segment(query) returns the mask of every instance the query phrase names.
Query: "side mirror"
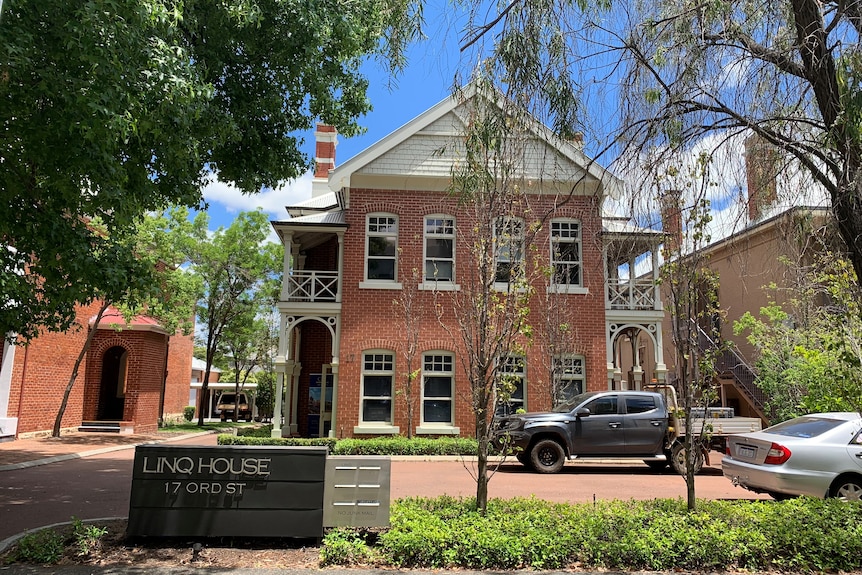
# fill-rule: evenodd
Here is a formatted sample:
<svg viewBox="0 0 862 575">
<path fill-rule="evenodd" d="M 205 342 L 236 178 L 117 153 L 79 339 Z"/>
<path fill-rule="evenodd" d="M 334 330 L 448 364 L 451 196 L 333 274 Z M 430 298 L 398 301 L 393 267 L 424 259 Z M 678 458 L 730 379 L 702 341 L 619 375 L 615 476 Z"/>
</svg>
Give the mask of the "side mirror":
<svg viewBox="0 0 862 575">
<path fill-rule="evenodd" d="M 589 409 L 584 407 L 580 407 L 582 408 L 577 409 L 575 413 L 576 417 L 586 417 L 590 415 L 591 413 Z"/>
</svg>

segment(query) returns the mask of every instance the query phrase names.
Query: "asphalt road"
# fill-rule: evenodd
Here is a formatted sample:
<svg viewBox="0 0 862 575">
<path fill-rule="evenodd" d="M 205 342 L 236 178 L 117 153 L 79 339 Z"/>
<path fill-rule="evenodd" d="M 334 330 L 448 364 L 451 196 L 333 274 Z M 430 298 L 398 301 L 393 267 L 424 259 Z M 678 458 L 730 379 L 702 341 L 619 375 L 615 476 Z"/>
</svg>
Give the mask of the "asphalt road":
<svg viewBox="0 0 862 575">
<path fill-rule="evenodd" d="M 0 472 L 0 540 L 26 530 L 69 521 L 73 518 L 88 519 L 128 516 L 134 448 L 23 469 Z M 622 499 L 684 498 L 686 494 L 685 482 L 681 477 L 669 471 L 657 474 L 638 461 L 625 464 L 568 463 L 560 474 L 542 475 L 529 472 L 517 462 L 504 463 L 490 481 L 489 496 L 493 498 L 530 497 L 562 502 L 590 502 L 597 499 Z M 433 497 L 443 495 L 471 497 L 475 495 L 475 463 L 461 460 L 405 461 L 394 459 L 391 465 L 391 500 L 411 496 Z M 697 497 L 705 499 L 755 499 L 766 498 L 734 486 L 720 474 L 720 453 L 711 455 L 712 467 L 706 467 L 696 482 Z M 217 435 L 204 435 L 170 444 L 175 445 L 216 445 Z"/>
</svg>

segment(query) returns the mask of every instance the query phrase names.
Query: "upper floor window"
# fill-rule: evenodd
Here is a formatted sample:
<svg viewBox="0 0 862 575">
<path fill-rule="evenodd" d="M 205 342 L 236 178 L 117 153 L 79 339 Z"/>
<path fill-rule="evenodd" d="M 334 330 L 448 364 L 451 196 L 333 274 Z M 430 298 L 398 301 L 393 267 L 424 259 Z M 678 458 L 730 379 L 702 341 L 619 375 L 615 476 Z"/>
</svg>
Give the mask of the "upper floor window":
<svg viewBox="0 0 862 575">
<path fill-rule="evenodd" d="M 557 285 L 578 286 L 582 285 L 581 264 L 581 230 L 579 222 L 572 220 L 552 220 L 550 238 L 551 244 L 551 263 L 553 270 L 552 283 Z"/>
<path fill-rule="evenodd" d="M 553 357 L 554 397 L 554 406 L 565 404 L 570 402 L 573 397 L 584 392 L 585 375 L 584 364 L 584 358 L 581 356 L 573 356 L 565 355 Z"/>
<path fill-rule="evenodd" d="M 395 281 L 397 269 L 398 221 L 397 216 L 381 214 L 367 216 L 366 240 L 367 239 L 366 280 L 384 280 Z"/>
<path fill-rule="evenodd" d="M 525 408 L 525 392 L 526 378 L 524 357 L 510 354 L 502 359 L 498 370 L 497 395 L 497 404 L 495 410 L 496 415 L 509 415 Z"/>
<path fill-rule="evenodd" d="M 422 390 L 422 424 L 452 425 L 454 421 L 454 355 L 447 353 L 427 353 L 423 355 Z"/>
<path fill-rule="evenodd" d="M 383 423 L 391 425 L 393 420 L 394 356 L 393 352 L 385 351 L 375 351 L 363 353 L 361 400 L 361 423 Z"/>
<path fill-rule="evenodd" d="M 521 218 L 505 217 L 496 218 L 494 230 L 495 264 L 495 282 L 500 283 L 505 283 L 509 284 L 516 280 L 523 269 L 524 249 L 524 222 Z"/>
<path fill-rule="evenodd" d="M 424 228 L 424 263 L 424 282 L 454 282 L 454 262 L 455 220 L 447 216 L 426 216 Z"/>
</svg>

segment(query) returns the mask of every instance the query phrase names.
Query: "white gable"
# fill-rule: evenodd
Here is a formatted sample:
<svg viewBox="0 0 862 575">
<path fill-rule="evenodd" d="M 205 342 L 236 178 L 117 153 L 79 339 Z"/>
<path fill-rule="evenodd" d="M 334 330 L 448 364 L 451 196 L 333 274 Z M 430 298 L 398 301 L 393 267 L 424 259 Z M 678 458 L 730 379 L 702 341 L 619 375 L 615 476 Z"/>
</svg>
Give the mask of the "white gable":
<svg viewBox="0 0 862 575">
<path fill-rule="evenodd" d="M 461 145 L 469 101 L 460 101 L 453 97 L 443 101 L 331 172 L 329 184 L 333 191 L 354 187 L 393 187 L 400 189 L 442 190 L 449 186 L 453 166 L 463 154 Z M 534 127 L 534 136 L 517 151 L 523 177 L 536 186 L 536 190 L 555 193 L 569 193 L 575 183 L 582 192 L 593 193 L 603 188 L 602 193 L 614 195 L 621 184 L 616 178 L 588 158 L 573 144 L 554 137 L 546 127 L 538 124 Z"/>
</svg>

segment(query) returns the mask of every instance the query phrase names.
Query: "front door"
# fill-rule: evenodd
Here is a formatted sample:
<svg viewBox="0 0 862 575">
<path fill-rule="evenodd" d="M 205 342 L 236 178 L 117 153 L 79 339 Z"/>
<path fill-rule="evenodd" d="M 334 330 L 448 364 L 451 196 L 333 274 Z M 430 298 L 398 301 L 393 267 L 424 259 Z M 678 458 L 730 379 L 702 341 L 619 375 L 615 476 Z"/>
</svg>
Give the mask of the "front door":
<svg viewBox="0 0 862 575">
<path fill-rule="evenodd" d="M 124 417 L 124 406 L 126 386 L 126 372 L 128 353 L 124 348 L 116 346 L 107 350 L 103 358 L 99 402 L 97 412 L 97 420 L 114 421 L 122 421 Z"/>
</svg>

